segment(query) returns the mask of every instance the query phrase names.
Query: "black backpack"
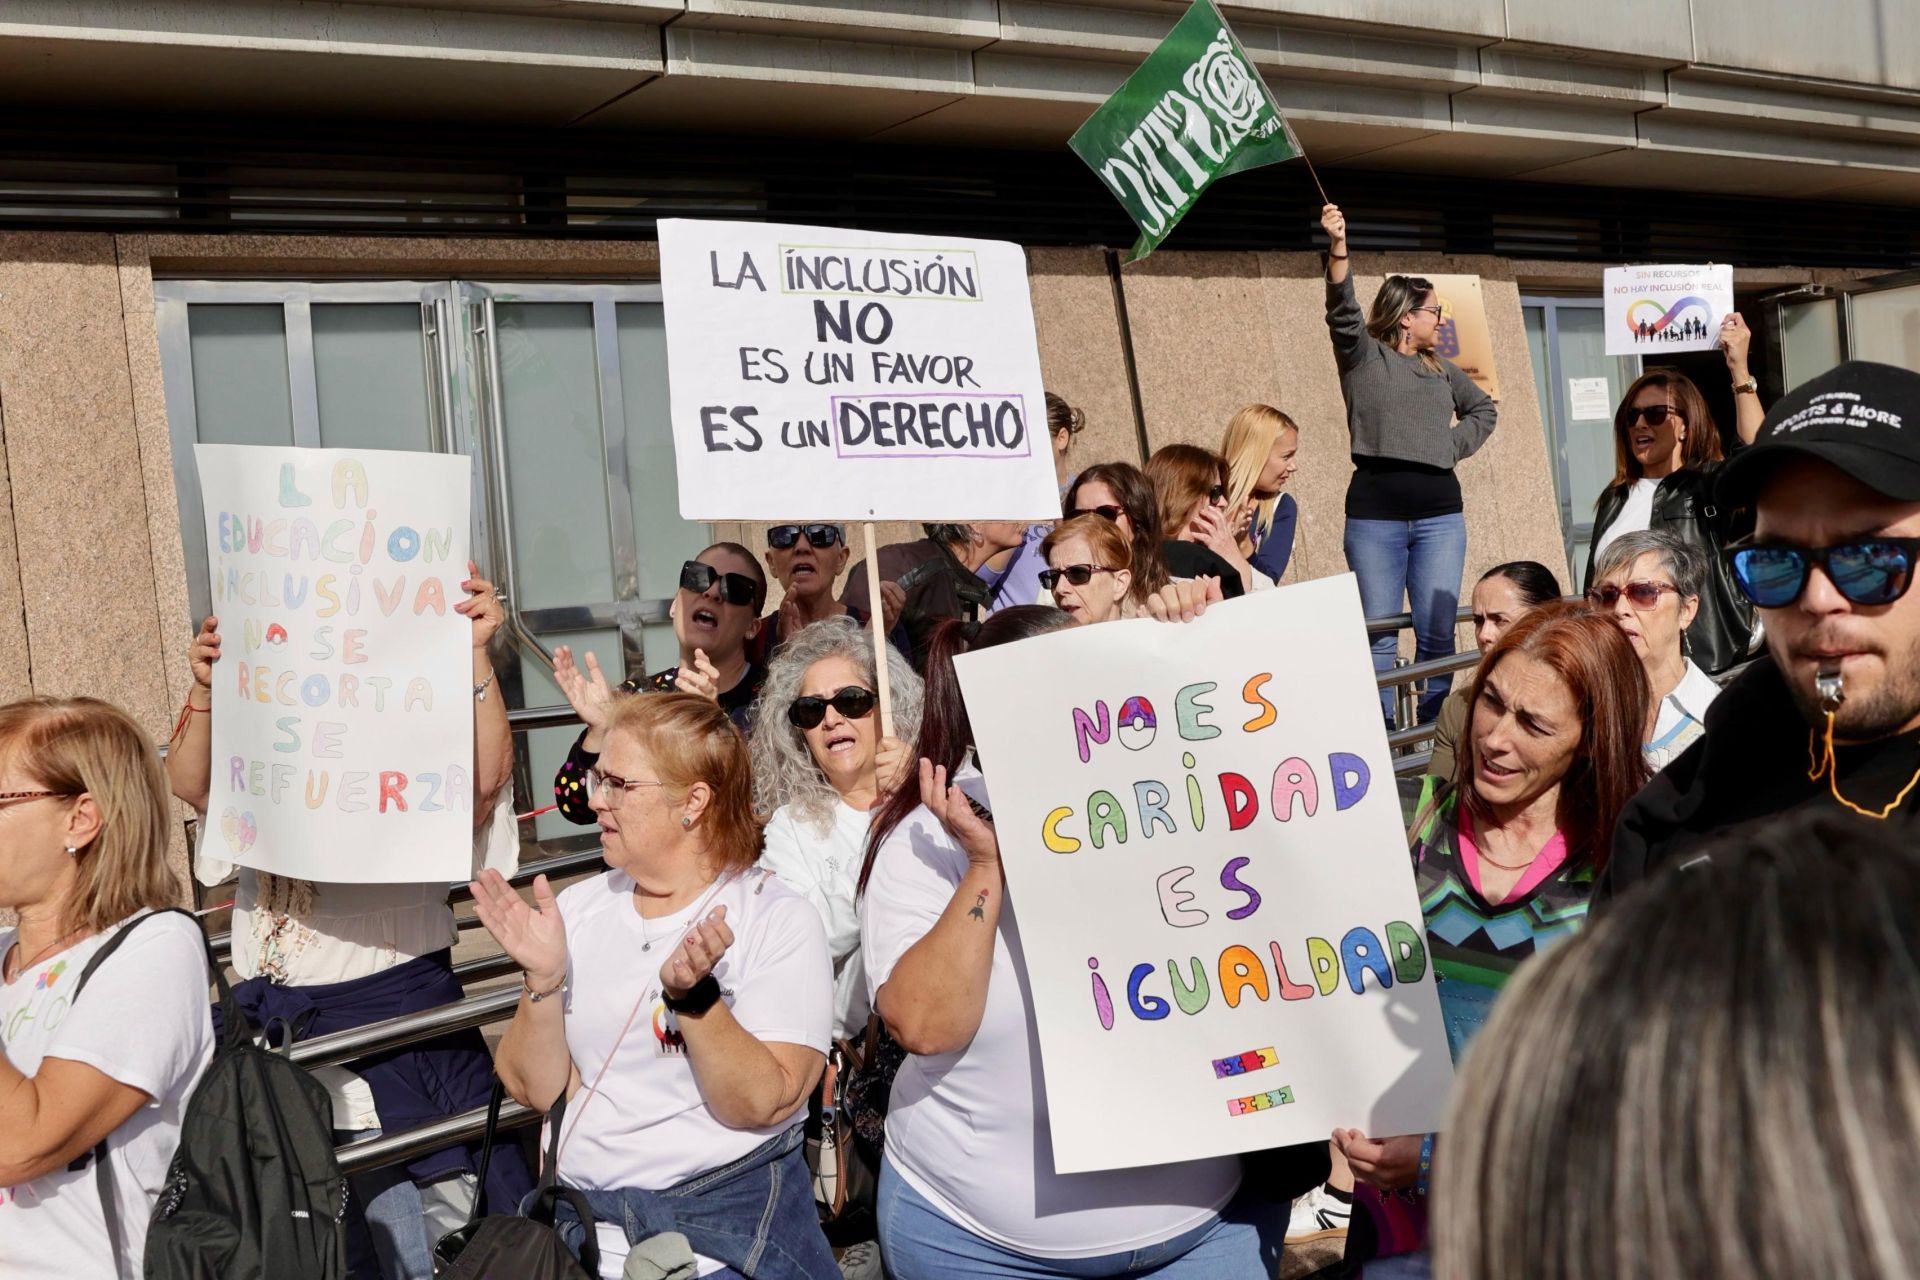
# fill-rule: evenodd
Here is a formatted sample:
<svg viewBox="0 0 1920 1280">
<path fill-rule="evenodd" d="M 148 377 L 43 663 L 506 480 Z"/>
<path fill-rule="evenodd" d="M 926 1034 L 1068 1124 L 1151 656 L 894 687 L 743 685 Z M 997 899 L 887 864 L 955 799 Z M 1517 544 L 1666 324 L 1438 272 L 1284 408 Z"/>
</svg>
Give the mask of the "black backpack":
<svg viewBox="0 0 1920 1280">
<path fill-rule="evenodd" d="M 330 1098 L 324 1087 L 282 1053 L 255 1046 L 222 969 L 208 954 L 223 1013 L 225 1038 L 187 1104 L 177 1149 L 150 1223 L 144 1266 L 145 1280 L 342 1280 L 346 1273 L 344 1219 L 348 1191 L 333 1151 Z M 76 1002 L 89 977 L 143 921 L 170 913 L 196 919 L 183 910 L 150 913 L 124 927 L 90 959 L 75 990 Z M 118 1258 L 120 1233 L 103 1143 L 94 1152 L 109 1237 Z"/>
</svg>

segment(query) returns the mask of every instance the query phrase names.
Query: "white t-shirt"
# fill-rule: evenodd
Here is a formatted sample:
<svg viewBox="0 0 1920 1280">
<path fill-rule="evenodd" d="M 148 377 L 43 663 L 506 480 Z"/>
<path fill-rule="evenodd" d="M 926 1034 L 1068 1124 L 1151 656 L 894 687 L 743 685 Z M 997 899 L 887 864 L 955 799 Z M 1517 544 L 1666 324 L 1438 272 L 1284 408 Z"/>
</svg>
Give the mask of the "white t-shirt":
<svg viewBox="0 0 1920 1280">
<path fill-rule="evenodd" d="M 798 1044 L 825 1053 L 831 1032 L 832 979 L 825 932 L 815 908 L 773 876 L 755 867 L 673 916 L 642 920 L 633 903 L 634 880 L 617 869 L 567 888 L 558 898 L 569 951 L 565 1024 L 568 1048 L 584 1085 L 568 1103 L 558 1169 L 560 1181 L 579 1188 L 663 1190 L 736 1160 L 806 1118 L 804 1106 L 780 1126 L 736 1130 L 720 1124 L 706 1107 L 674 1018 L 661 1001 L 659 971 L 692 920 L 724 905 L 735 941 L 713 970 L 730 1011 L 747 1032 L 763 1042 Z M 629 1246 L 618 1227 L 601 1229 L 602 1275 L 618 1278 Z M 612 1052 L 638 1000 L 642 1005 L 616 1055 Z M 586 1092 L 605 1064 L 597 1097 Z M 701 1274 L 718 1269 L 719 1263 L 701 1258 Z"/>
<path fill-rule="evenodd" d="M 1654 497 L 1660 483 L 1657 479 L 1643 478 L 1634 482 L 1628 489 L 1624 503 L 1612 524 L 1608 526 L 1594 547 L 1595 564 L 1611 542 L 1625 534 L 1644 531 L 1650 527 Z"/>
<path fill-rule="evenodd" d="M 208 1007 L 209 978 L 203 937 L 189 920 L 171 916 L 141 926 L 93 976 L 77 1003 L 71 995 L 88 961 L 114 934 L 106 930 L 40 962 L 0 988 L 0 1041 L 11 1064 L 24 1075 L 35 1077 L 47 1057 L 82 1062 L 154 1099 L 106 1139 L 124 1249 L 117 1274 L 140 1275 L 148 1221 L 177 1146 L 184 1106 L 212 1057 L 213 1039 Z M 62 1170 L 18 1186 L 0 1186 L 0 1275 L 10 1280 L 93 1280 L 114 1275 L 95 1170 L 90 1163 L 81 1171 Z M 15 930 L 0 930 L 0 953 L 13 945 Z"/>
<path fill-rule="evenodd" d="M 242 980 L 264 974 L 277 984 L 292 986 L 325 985 L 364 978 L 456 943 L 457 933 L 445 883 L 362 884 L 306 882 L 276 878 L 277 892 L 303 897 L 295 911 L 287 901 L 260 902 L 261 877 L 251 869 L 239 868 L 231 927 L 233 968 Z M 474 875 L 487 866 L 511 876 L 519 861 L 519 841 L 510 788 L 503 791 L 488 821 L 474 832 Z M 196 876 L 203 884 L 216 885 L 237 872 L 231 863 L 196 854 Z"/>
<path fill-rule="evenodd" d="M 903 1178 L 953 1222 L 999 1245 L 1036 1258 L 1080 1258 L 1144 1248 L 1193 1229 L 1225 1206 L 1240 1186 L 1240 1161 L 1231 1157 L 1141 1168 L 1066 1175 L 1053 1173 L 1049 1122 L 1035 1024 L 1022 988 L 1023 961 L 1012 899 L 1003 901 L 983 1017 L 971 1042 L 957 1053 L 907 1057 L 894 1083 L 886 1128 L 886 1156 Z M 904 954 L 927 933 L 947 908 L 968 866 L 966 857 L 924 806 L 913 811 L 880 847 L 862 904 L 863 941 L 870 991 L 877 995 Z M 969 766 L 954 778 L 968 795 L 986 804 L 983 776 Z"/>
<path fill-rule="evenodd" d="M 782 883 L 804 896 L 821 915 L 835 972 L 834 1015 L 837 1037 L 856 1040 L 863 1035 L 870 1011 L 860 947 L 860 924 L 857 903 L 857 884 L 872 815 L 840 801 L 834 805 L 832 828 L 822 837 L 812 824 L 798 818 L 790 804 L 776 810 L 767 824 L 760 866 L 776 874 Z"/>
</svg>

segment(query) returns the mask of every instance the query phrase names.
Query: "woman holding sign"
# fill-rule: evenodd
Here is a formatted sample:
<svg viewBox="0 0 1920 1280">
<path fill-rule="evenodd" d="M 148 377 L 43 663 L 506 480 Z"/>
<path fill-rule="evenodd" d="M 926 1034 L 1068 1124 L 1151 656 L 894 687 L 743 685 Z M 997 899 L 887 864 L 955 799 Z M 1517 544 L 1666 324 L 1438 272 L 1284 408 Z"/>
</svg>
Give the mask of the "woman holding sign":
<svg viewBox="0 0 1920 1280">
<path fill-rule="evenodd" d="M 332 884 L 261 873 L 239 867 L 231 933 L 236 999 L 255 1026 L 281 1019 L 304 1039 L 455 1002 L 464 995 L 450 963 L 457 931 L 445 884 Z M 355 1276 L 430 1280 L 434 1240 L 464 1221 L 477 1193 L 496 1211 L 511 1210 L 532 1183 L 518 1149 L 496 1150 L 485 1188 L 475 1188 L 473 1149 L 460 1144 L 422 1156 L 407 1165 L 354 1175 L 348 1226 L 349 1263 Z M 400 1131 L 486 1105 L 491 1089 L 492 1064 L 478 1030 L 451 1033 L 367 1062 L 317 1073 L 335 1096 L 336 1139 L 344 1141 Z M 475 868 L 515 869 L 520 851 L 511 794 L 512 737 L 504 705 L 496 687 L 487 646 L 505 614 L 492 585 L 470 567 L 466 599 L 455 608 L 471 621 L 473 692 L 474 760 Z M 218 618 L 207 618 L 189 646 L 191 687 L 165 761 L 173 795 L 195 808 L 205 823 L 211 783 L 211 685 L 223 656 Z M 219 884 L 236 869 L 207 855 L 204 842 L 195 867 L 201 883 Z"/>
<path fill-rule="evenodd" d="M 1537 608 L 1512 625 L 1488 651 L 1473 679 L 1471 723 L 1451 781 L 1429 780 L 1414 824 L 1411 851 L 1450 1048 L 1457 1063 L 1513 971 L 1533 955 L 1570 935 L 1585 918 L 1595 875 L 1604 866 L 1618 814 L 1650 775 L 1640 749 L 1650 696 L 1645 671 L 1624 635 L 1608 618 L 1578 605 L 1554 603 Z M 1332 1135 L 1360 1183 L 1347 1244 L 1347 1261 L 1364 1261 L 1366 1280 L 1430 1275 L 1425 1253 L 1426 1190 L 1435 1137 L 1411 1135 L 1378 1139 L 1346 1128 Z"/>
<path fill-rule="evenodd" d="M 1466 546 L 1463 496 L 1453 468 L 1484 445 L 1497 423 L 1496 405 L 1461 369 L 1435 354 L 1444 311 L 1432 286 L 1425 278 L 1394 275 L 1385 279 L 1368 314 L 1363 315 L 1352 284 L 1345 219 L 1338 206 L 1324 205 L 1320 220 L 1330 239 L 1326 281 L 1326 317 L 1345 401 L 1355 470 L 1346 495 L 1345 556 L 1358 581 L 1364 610 L 1369 618 L 1392 616 L 1411 606 L 1419 662 L 1451 655 Z M 1451 687 L 1451 675 L 1428 678 L 1417 709 L 1420 724 L 1433 720 Z M 1377 673 L 1391 669 L 1397 646 L 1397 634 L 1389 630 L 1373 638 L 1373 660 Z M 1392 728 L 1393 690 L 1381 689 L 1382 711 Z"/>
<path fill-rule="evenodd" d="M 1071 624 L 1059 610 L 1025 605 L 1000 612 L 976 628 L 948 622 L 934 636 L 918 750 L 918 782 L 893 793 L 875 820 L 863 873 L 862 936 L 870 988 L 880 1017 L 910 1055 L 894 1083 L 878 1202 L 878 1223 L 885 1266 L 894 1280 L 954 1280 L 989 1275 L 1044 1278 L 1117 1276 L 1148 1270 L 1160 1280 L 1265 1280 L 1276 1273 L 1286 1206 L 1239 1202 L 1240 1164 L 1234 1157 L 1066 1176 L 1053 1173 L 1048 1110 L 1036 1060 L 1034 1011 L 1023 985 L 1019 926 L 1005 897 L 998 846 L 953 662 L 960 653 L 1026 639 Z M 1180 584 L 1153 602 L 1156 616 L 1181 616 L 1180 597 L 1201 594 L 1201 584 Z"/>
</svg>

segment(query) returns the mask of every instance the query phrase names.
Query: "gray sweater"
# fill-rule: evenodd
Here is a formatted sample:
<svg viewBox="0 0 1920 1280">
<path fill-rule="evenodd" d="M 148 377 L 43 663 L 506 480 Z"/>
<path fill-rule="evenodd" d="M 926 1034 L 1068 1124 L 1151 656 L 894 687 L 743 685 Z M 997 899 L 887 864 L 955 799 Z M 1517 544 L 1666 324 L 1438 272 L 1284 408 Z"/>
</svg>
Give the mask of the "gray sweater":
<svg viewBox="0 0 1920 1280">
<path fill-rule="evenodd" d="M 1350 277 L 1343 282 L 1326 286 L 1327 320 L 1345 401 L 1353 455 L 1406 461 L 1447 469 L 1473 454 L 1486 440 L 1496 425 L 1497 410 L 1493 401 L 1456 365 L 1441 359 L 1442 374 L 1429 371 L 1419 357 L 1403 355 L 1369 335 Z"/>
</svg>

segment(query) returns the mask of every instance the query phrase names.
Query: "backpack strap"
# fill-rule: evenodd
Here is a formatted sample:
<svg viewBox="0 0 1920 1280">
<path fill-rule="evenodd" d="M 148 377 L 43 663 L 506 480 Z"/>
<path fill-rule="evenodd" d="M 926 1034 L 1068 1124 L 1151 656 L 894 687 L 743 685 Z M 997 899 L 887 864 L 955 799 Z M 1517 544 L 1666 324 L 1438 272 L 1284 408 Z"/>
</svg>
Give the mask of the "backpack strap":
<svg viewBox="0 0 1920 1280">
<path fill-rule="evenodd" d="M 107 1138 L 103 1138 L 90 1152 L 69 1166 L 69 1170 L 79 1170 L 90 1159 L 94 1165 L 103 1218 L 116 1277 L 119 1273 L 123 1233 L 109 1164 Z M 197 917 L 182 908 L 163 908 L 138 917 L 118 929 L 84 966 L 69 1004 L 77 1003 L 89 980 L 139 926 L 150 920 L 169 915 L 180 915 L 191 921 L 207 946 L 204 930 Z M 223 1011 L 231 1026 L 239 1011 L 221 967 L 214 962 L 209 946 L 208 962 L 221 996 Z"/>
</svg>

